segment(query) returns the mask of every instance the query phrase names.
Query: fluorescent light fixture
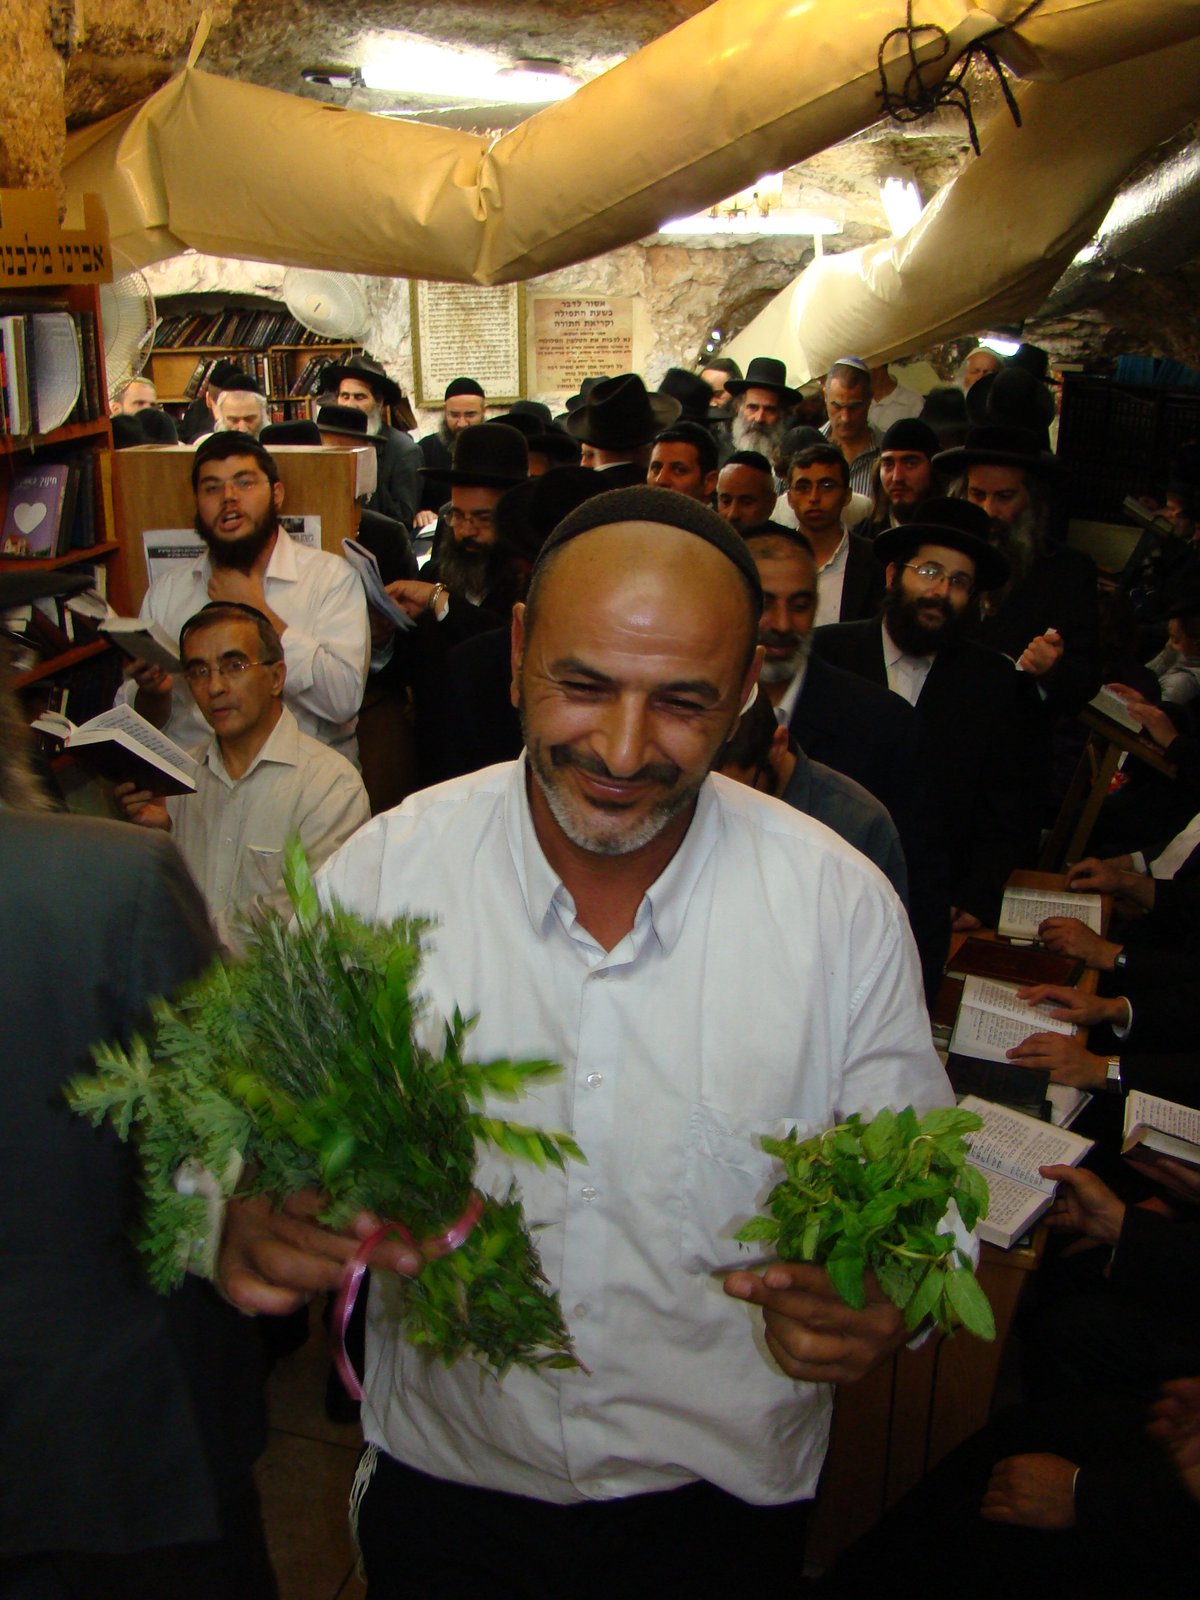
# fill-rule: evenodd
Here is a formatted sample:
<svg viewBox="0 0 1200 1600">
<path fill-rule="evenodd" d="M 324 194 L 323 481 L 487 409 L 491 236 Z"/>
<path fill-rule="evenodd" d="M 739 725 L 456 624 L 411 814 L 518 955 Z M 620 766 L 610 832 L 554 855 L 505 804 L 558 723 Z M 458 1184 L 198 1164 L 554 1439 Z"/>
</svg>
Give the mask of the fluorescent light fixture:
<svg viewBox="0 0 1200 1600">
<path fill-rule="evenodd" d="M 892 235 L 898 238 L 907 233 L 921 215 L 923 204 L 915 182 L 889 176 L 880 186 L 880 199 Z"/>
<path fill-rule="evenodd" d="M 1020 347 L 1020 342 L 992 335 L 985 335 L 980 342 L 981 346 L 1005 358 L 1014 355 Z"/>
<path fill-rule="evenodd" d="M 713 215 L 706 213 L 672 220 L 661 225 L 658 231 L 663 234 L 813 235 L 817 236 L 839 234 L 842 230 L 841 222 L 833 218 L 809 212 L 776 210 L 767 216 L 749 215 L 732 216 L 725 214 Z"/>
<path fill-rule="evenodd" d="M 504 62 L 482 53 L 455 50 L 422 40 L 387 37 L 368 41 L 360 76 L 365 88 L 478 103 L 511 104 L 546 103 L 569 96 L 578 86 L 558 61 L 547 58 L 526 58 Z"/>
</svg>

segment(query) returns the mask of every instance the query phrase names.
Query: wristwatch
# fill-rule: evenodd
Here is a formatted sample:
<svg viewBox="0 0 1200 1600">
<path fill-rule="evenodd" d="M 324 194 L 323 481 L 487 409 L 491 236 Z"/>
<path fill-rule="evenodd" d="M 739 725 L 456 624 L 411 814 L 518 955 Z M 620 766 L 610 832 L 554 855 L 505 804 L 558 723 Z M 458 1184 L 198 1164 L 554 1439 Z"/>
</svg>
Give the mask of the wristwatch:
<svg viewBox="0 0 1200 1600">
<path fill-rule="evenodd" d="M 1124 1087 L 1121 1075 L 1121 1059 L 1119 1055 L 1107 1057 L 1106 1070 L 1105 1089 L 1109 1092 L 1119 1094 L 1124 1092 Z"/>
</svg>

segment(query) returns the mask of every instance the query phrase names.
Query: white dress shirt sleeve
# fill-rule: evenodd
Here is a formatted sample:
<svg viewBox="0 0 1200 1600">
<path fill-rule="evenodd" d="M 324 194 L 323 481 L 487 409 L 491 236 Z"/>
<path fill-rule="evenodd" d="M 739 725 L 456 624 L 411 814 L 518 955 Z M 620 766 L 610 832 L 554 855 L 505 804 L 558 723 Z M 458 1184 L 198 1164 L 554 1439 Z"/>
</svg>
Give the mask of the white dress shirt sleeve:
<svg viewBox="0 0 1200 1600">
<path fill-rule="evenodd" d="M 358 715 L 370 661 L 370 636 L 366 602 L 361 582 L 349 564 L 343 562 L 344 571 L 328 584 L 311 632 L 289 622 L 283 637 L 289 701 L 315 716 L 337 724 L 345 724 Z"/>
</svg>

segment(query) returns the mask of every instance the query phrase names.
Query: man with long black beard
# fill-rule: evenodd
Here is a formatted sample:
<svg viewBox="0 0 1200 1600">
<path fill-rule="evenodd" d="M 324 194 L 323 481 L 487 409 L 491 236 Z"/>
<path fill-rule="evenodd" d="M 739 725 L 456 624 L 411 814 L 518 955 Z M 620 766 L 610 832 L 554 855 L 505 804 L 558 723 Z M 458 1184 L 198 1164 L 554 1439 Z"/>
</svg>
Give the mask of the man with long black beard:
<svg viewBox="0 0 1200 1600">
<path fill-rule="evenodd" d="M 965 623 L 975 595 L 996 591 L 1009 577 L 1008 563 L 990 542 L 987 515 L 963 501 L 942 499 L 925 503 L 921 521 L 884 532 L 873 544 L 877 558 L 886 564 L 887 588 L 881 618 L 817 629 L 811 650 L 824 660 L 894 690 L 916 708 L 919 764 L 927 781 L 929 831 L 942 845 L 949 860 L 952 927 L 962 931 L 994 922 L 1006 878 L 1015 867 L 1032 863 L 1045 774 L 1031 768 L 1024 748 L 1028 722 L 1021 700 L 1021 679 L 1007 658 L 964 637 Z"/>
<path fill-rule="evenodd" d="M 935 467 L 947 475 L 962 474 L 956 491 L 987 514 L 990 538 L 1008 562 L 1011 574 L 1006 584 L 986 596 L 970 629 L 970 636 L 1010 657 L 1036 690 L 1038 700 L 1050 716 L 1074 716 L 1095 693 L 1102 677 L 1096 567 L 1089 556 L 1051 538 L 1053 488 L 1062 478 L 1062 466 L 1033 431 L 1009 425 L 987 424 L 970 428 L 965 445 L 934 457 Z"/>
<path fill-rule="evenodd" d="M 176 639 L 184 623 L 208 601 L 227 601 L 251 606 L 266 616 L 282 640 L 287 673 L 285 699 L 303 732 L 324 742 L 357 764 L 356 722 L 371 653 L 365 593 L 356 572 L 341 558 L 294 542 L 278 522 L 284 491 L 274 459 L 257 441 L 239 433 L 218 433 L 202 442 L 193 459 L 192 484 L 196 499 L 196 530 L 207 552 L 152 582 L 139 612 Z M 184 680 L 138 659 L 128 664 L 122 697 L 184 748 L 204 742 L 210 733 Z"/>
</svg>

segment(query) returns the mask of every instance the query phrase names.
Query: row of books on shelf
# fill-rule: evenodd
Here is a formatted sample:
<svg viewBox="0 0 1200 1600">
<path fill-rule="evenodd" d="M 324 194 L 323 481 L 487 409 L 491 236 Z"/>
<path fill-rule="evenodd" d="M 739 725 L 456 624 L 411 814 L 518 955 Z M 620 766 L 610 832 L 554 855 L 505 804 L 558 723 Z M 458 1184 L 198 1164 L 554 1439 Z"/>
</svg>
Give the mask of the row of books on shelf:
<svg viewBox="0 0 1200 1600">
<path fill-rule="evenodd" d="M 38 311 L 16 311 L 0 304 L 0 434 L 15 436 L 45 435 L 68 423 L 95 421 L 107 413 L 100 383 L 99 330 L 96 315 L 90 311 L 71 312 L 64 303 L 41 302 Z"/>
<path fill-rule="evenodd" d="M 97 512 L 100 493 L 100 455 L 95 451 L 84 449 L 62 454 L 59 459 L 48 459 L 40 453 L 36 461 L 16 472 L 11 481 L 0 537 L 0 556 L 28 559 L 50 559 L 66 555 L 73 550 L 90 549 L 105 537 Z"/>
<path fill-rule="evenodd" d="M 287 312 L 256 308 L 256 309 L 177 314 L 160 319 L 155 334 L 154 347 L 160 350 L 199 347 L 240 347 L 263 350 L 272 345 L 301 345 L 319 343 L 320 338 Z"/>
<path fill-rule="evenodd" d="M 236 352 L 233 358 L 244 372 L 253 378 L 263 392 L 278 400 L 307 398 L 322 393 L 324 370 L 339 359 L 324 352 L 309 359 L 294 380 L 289 377 L 286 354 L 281 350 L 274 350 L 265 355 L 249 351 Z M 198 359 L 183 389 L 183 397 L 190 400 L 197 395 L 215 367 L 231 358 L 228 354 Z"/>
<path fill-rule="evenodd" d="M 63 572 L 63 592 L 31 601 L 0 613 L 0 630 L 13 651 L 13 667 L 18 673 L 32 671 L 46 661 L 100 638 L 100 626 L 109 614 L 107 595 L 107 568 L 103 562 L 74 564 Z"/>
</svg>

